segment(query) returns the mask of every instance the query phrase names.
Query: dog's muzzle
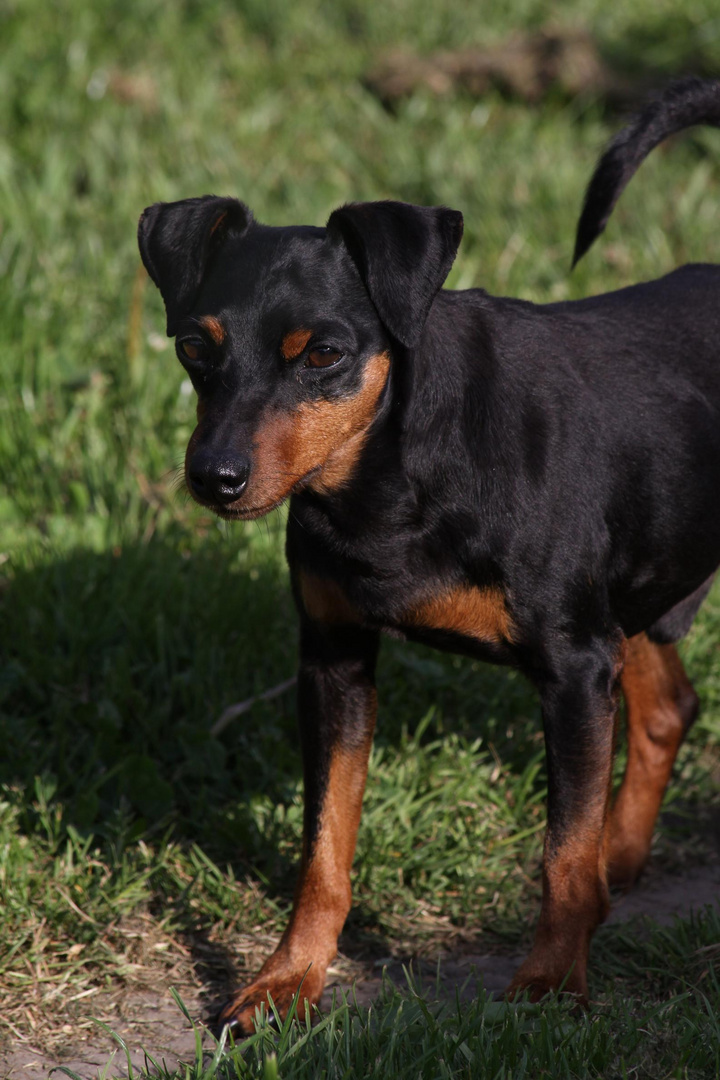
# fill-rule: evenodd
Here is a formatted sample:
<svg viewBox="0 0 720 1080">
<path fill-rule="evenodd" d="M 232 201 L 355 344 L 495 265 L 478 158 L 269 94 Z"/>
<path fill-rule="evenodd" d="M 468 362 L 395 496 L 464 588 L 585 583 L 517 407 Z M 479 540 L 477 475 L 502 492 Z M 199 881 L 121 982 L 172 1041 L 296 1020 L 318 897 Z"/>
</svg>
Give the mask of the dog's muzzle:
<svg viewBox="0 0 720 1080">
<path fill-rule="evenodd" d="M 250 473 L 250 461 L 244 456 L 228 456 L 220 457 L 199 449 L 192 457 L 187 470 L 188 483 L 192 494 L 200 503 L 226 506 L 238 500 L 246 489 Z"/>
</svg>

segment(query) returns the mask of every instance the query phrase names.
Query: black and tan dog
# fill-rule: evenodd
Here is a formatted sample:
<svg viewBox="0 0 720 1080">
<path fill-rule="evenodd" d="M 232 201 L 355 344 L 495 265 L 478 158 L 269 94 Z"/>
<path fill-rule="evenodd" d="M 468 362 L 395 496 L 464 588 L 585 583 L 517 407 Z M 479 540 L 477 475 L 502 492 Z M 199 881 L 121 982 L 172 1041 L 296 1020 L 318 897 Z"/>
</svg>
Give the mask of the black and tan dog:
<svg viewBox="0 0 720 1080">
<path fill-rule="evenodd" d="M 659 280 L 584 300 L 539 306 L 474 290 L 440 291 L 462 238 L 462 216 L 457 211 L 386 202 L 347 205 L 332 213 L 325 228 L 262 226 L 236 199 L 207 197 L 151 206 L 142 216 L 138 235 L 143 261 L 166 302 L 168 332 L 198 393 L 198 422 L 185 458 L 188 487 L 198 501 L 228 520 L 253 520 L 291 499 L 286 547 L 300 620 L 299 718 L 305 778 L 305 827 L 300 876 L 290 925 L 256 979 L 224 1008 L 222 1020 L 250 1032 L 256 1008 L 269 992 L 282 1013 L 303 979 L 303 997 L 317 1003 L 351 901 L 350 876 L 376 711 L 375 664 L 381 631 L 521 669 L 541 694 L 549 786 L 542 906 L 534 946 L 508 989 L 536 998 L 561 986 L 585 1000 L 589 939 L 608 911 L 608 884 L 632 883 L 647 860 L 654 823 L 679 745 L 697 711 L 697 700 L 672 643 L 687 633 L 720 561 L 720 267 L 690 264 Z M 578 233 L 577 259 L 601 230 L 621 190 L 645 155 L 666 135 L 698 122 L 720 124 L 720 83 L 688 79 L 674 85 L 617 137 L 601 161 L 589 189 Z M 627 704 L 628 764 L 621 790 L 610 807 L 611 764 L 620 688 Z"/>
</svg>

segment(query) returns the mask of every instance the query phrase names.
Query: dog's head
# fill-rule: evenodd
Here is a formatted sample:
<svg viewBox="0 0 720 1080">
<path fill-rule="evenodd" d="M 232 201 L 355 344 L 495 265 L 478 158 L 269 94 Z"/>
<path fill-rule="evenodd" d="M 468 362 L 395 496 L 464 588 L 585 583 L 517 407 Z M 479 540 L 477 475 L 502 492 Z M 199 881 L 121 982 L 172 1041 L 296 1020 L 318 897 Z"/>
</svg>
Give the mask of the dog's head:
<svg viewBox="0 0 720 1080">
<path fill-rule="evenodd" d="M 144 266 L 161 293 L 166 307 L 168 335 L 176 337 L 176 351 L 198 394 L 198 423 L 185 455 L 187 487 L 198 501 L 226 518 L 260 517 L 304 487 L 327 493 L 347 483 L 383 398 L 394 349 L 418 344 L 432 301 L 450 269 L 462 234 L 462 215 L 446 208 L 423 208 L 395 202 L 351 204 L 334 211 L 325 228 L 301 227 L 272 228 L 256 223 L 247 207 L 235 199 L 210 196 L 150 206 L 140 218 L 139 243 Z"/>
</svg>

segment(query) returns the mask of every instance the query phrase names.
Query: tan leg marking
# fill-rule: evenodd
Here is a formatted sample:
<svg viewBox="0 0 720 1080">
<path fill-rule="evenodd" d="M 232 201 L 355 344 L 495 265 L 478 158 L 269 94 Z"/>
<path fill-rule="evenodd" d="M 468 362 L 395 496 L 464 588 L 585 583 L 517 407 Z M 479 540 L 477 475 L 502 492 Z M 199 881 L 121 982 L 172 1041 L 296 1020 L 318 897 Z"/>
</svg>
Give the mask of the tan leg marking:
<svg viewBox="0 0 720 1080">
<path fill-rule="evenodd" d="M 585 815 L 585 820 L 572 827 L 572 834 L 553 851 L 546 841 L 543 865 L 543 901 L 533 949 L 514 977 L 506 993 L 510 998 L 527 991 L 531 1000 L 537 1001 L 549 992 L 559 990 L 562 986 L 566 992 L 575 994 L 583 1004 L 587 1003 L 587 965 L 590 941 L 594 930 L 607 917 L 609 902 L 602 839 L 605 807 L 597 806 Z"/>
<path fill-rule="evenodd" d="M 499 643 L 513 640 L 513 626 L 502 592 L 496 588 L 481 589 L 459 586 L 434 596 L 411 609 L 402 619 L 403 624 L 437 630 L 445 630 L 482 641 Z"/>
<path fill-rule="evenodd" d="M 256 1007 L 267 1000 L 268 990 L 282 1016 L 286 1015 L 293 998 L 302 980 L 302 1000 L 298 1010 L 301 1020 L 306 1017 L 306 1003 L 316 1004 L 322 995 L 327 967 L 337 953 L 337 940 L 351 906 L 350 872 L 354 855 L 372 736 L 358 749 L 337 748 L 332 755 L 316 844 L 310 853 L 304 848 L 291 919 L 277 949 L 263 966 L 255 980 L 227 1004 L 220 1021 L 236 1021 L 243 1032 L 252 1033 Z M 371 706 L 374 713 L 375 696 L 373 691 Z"/>
<path fill-rule="evenodd" d="M 627 709 L 628 760 L 622 785 L 610 815 L 606 835 L 607 860 L 610 884 L 628 886 L 636 879 L 648 858 L 656 819 L 678 750 L 697 713 L 698 700 L 674 646 L 653 644 L 643 633 L 628 640 L 625 668 L 620 678 Z"/>
</svg>

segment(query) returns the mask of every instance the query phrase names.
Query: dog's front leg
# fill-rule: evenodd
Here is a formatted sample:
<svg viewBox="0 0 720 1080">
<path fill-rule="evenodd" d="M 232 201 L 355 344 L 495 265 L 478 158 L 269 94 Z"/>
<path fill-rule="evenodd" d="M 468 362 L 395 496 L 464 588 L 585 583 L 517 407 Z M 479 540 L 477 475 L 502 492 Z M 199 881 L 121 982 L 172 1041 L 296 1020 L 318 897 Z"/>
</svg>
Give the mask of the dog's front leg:
<svg viewBox="0 0 720 1080">
<path fill-rule="evenodd" d="M 270 995 L 281 1016 L 285 1016 L 301 983 L 300 1017 L 305 1017 L 306 1003 L 316 1004 L 322 995 L 327 967 L 337 952 L 337 941 L 351 905 L 350 871 L 354 854 L 376 713 L 374 673 L 378 644 L 378 634 L 358 627 L 325 624 L 303 617 L 301 628 L 301 659 L 298 681 L 298 708 L 304 772 L 305 802 L 302 858 L 291 919 L 277 948 L 252 983 L 236 994 L 221 1011 L 219 1024 L 231 1024 L 237 1034 L 252 1034 L 256 1008 Z"/>
<path fill-rule="evenodd" d="M 542 700 L 548 776 L 548 821 L 544 846 L 542 907 L 533 948 L 508 988 L 507 994 L 512 997 L 527 991 L 532 1000 L 538 1000 L 548 992 L 563 989 L 587 1003 L 587 962 L 590 940 L 595 928 L 606 917 L 609 906 L 603 835 L 608 809 L 621 651 L 616 643 L 602 642 L 583 650 L 569 649 L 552 674 L 539 681 Z"/>
</svg>

